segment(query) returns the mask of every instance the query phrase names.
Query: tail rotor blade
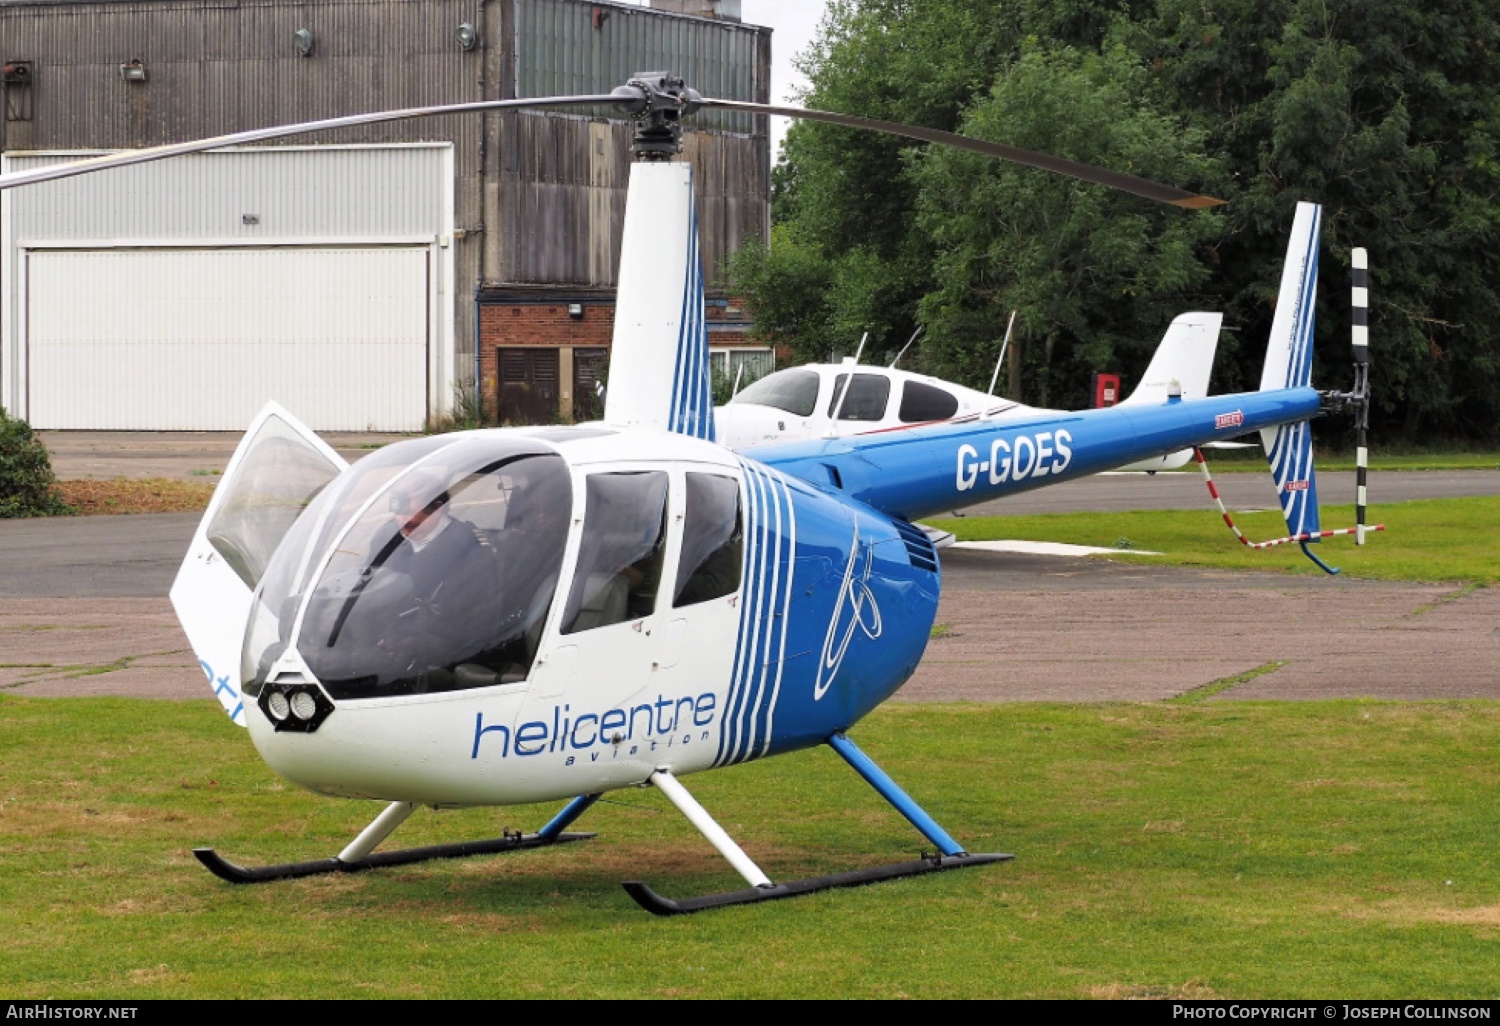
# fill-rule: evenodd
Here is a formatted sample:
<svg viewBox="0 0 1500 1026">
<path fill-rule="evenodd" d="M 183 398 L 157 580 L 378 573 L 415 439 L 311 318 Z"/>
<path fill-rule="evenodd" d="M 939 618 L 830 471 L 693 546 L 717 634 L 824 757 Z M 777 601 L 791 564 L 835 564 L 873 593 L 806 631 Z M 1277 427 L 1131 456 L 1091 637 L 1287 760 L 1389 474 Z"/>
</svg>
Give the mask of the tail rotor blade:
<svg viewBox="0 0 1500 1026">
<path fill-rule="evenodd" d="M 1356 546 L 1365 544 L 1367 505 L 1367 474 L 1368 452 L 1367 441 L 1370 399 L 1368 372 L 1368 256 L 1365 248 L 1354 248 L 1351 255 L 1352 271 L 1352 348 L 1355 367 L 1354 404 L 1356 435 Z"/>
</svg>

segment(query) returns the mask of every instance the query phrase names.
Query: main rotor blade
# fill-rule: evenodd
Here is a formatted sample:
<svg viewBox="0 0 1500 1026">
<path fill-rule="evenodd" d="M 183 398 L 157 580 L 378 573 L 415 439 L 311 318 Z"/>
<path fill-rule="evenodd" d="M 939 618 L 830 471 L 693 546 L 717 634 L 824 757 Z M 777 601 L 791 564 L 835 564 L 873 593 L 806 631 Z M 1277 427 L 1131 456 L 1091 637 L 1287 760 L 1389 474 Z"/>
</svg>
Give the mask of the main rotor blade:
<svg viewBox="0 0 1500 1026">
<path fill-rule="evenodd" d="M 1111 188 L 1141 197 L 1190 209 L 1201 209 L 1224 204 L 1223 200 L 1191 193 L 1135 176 L 1100 168 L 1045 154 L 929 128 L 812 109 L 774 106 L 742 101 L 703 98 L 695 101 L 697 106 L 754 113 L 779 115 L 880 132 L 950 146 Z"/>
<path fill-rule="evenodd" d="M 642 102 L 642 96 L 608 94 L 473 102 L 412 108 L 353 115 L 233 133 L 195 141 L 120 152 L 93 158 L 0 175 L 0 190 L 215 149 L 276 139 L 318 131 L 439 115 L 543 107 L 609 106 L 638 107 Z"/>
</svg>

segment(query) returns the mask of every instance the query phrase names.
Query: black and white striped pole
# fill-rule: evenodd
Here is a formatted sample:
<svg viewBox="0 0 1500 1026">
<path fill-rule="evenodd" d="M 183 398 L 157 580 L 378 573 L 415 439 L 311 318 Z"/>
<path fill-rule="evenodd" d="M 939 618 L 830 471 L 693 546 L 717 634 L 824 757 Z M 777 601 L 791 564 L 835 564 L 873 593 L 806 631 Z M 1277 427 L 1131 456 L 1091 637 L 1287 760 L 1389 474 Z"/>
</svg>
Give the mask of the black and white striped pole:
<svg viewBox="0 0 1500 1026">
<path fill-rule="evenodd" d="M 1365 542 L 1366 527 L 1369 400 L 1368 363 L 1368 257 L 1365 248 L 1353 248 L 1352 253 L 1352 342 L 1355 367 L 1354 404 L 1356 435 L 1356 477 L 1357 489 L 1355 542 L 1362 546 Z"/>
</svg>

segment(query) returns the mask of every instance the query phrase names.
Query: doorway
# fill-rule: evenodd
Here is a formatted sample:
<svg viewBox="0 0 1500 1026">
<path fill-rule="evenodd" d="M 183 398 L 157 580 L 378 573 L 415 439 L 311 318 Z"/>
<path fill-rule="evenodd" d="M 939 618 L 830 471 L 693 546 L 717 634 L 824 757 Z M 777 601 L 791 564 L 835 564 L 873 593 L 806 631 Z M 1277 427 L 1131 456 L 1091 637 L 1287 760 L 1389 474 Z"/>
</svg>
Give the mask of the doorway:
<svg viewBox="0 0 1500 1026">
<path fill-rule="evenodd" d="M 501 424 L 514 426 L 554 424 L 559 418 L 559 351 L 552 347 L 499 347 L 497 354 L 499 373 L 499 394 L 498 411 Z"/>
</svg>

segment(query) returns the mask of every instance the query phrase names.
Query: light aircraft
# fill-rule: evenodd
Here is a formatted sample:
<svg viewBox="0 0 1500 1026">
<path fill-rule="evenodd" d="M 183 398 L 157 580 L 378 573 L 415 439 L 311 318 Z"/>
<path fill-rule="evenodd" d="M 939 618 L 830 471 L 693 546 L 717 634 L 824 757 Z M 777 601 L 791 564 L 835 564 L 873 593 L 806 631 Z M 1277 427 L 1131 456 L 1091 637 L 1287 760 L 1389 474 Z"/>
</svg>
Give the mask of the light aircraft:
<svg viewBox="0 0 1500 1026">
<path fill-rule="evenodd" d="M 640 905 L 662 916 L 999 861 L 1010 855 L 969 853 L 848 738 L 848 731 L 910 678 L 927 645 L 940 594 L 940 561 L 914 519 L 1257 429 L 1264 432 L 1291 534 L 1313 541 L 1319 526 L 1308 419 L 1361 398 L 1309 386 L 1318 243 L 1317 207 L 1298 207 L 1261 390 L 1209 398 L 1176 398 L 1073 413 L 1046 412 L 772 446 L 739 455 L 715 442 L 691 165 L 671 160 L 681 149 L 681 118 L 705 107 L 817 119 L 967 148 L 1193 209 L 1217 202 L 1120 174 L 945 133 L 823 112 L 702 98 L 672 74 L 648 72 L 608 95 L 487 102 L 361 115 L 126 153 L 0 177 L 1 189 L 185 153 L 338 127 L 440 113 L 536 107 L 614 109 L 637 120 L 621 257 L 611 384 L 601 425 L 483 430 L 399 441 L 349 465 L 287 412 L 271 405 L 252 423 L 211 501 L 170 594 L 213 691 L 275 772 L 318 793 L 388 803 L 337 857 L 256 868 L 238 867 L 207 848 L 195 854 L 226 881 L 249 882 L 546 846 L 592 836 L 568 830 L 606 791 L 649 784 L 660 789 L 748 882 L 745 890 L 673 901 L 638 881 L 624 885 Z M 680 777 L 827 744 L 907 818 L 938 852 L 910 862 L 774 884 L 683 787 Z M 567 804 L 535 833 L 400 851 L 374 851 L 416 808 L 556 802 Z"/>
<path fill-rule="evenodd" d="M 1065 412 L 1032 407 L 937 378 L 898 369 L 857 364 L 857 356 L 835 364 L 809 364 L 777 371 L 751 383 L 714 412 L 719 442 L 740 452 L 766 445 L 794 441 L 878 433 L 943 422 L 1002 421 L 1026 419 Z M 1186 399 L 1206 397 L 1222 319 L 1221 313 L 1190 313 L 1177 316 L 1163 337 L 1139 385 L 1119 405 L 1161 404 L 1173 394 Z M 1118 469 L 1150 472 L 1179 469 L 1193 457 L 1190 447 L 1169 454 L 1136 461 Z"/>
</svg>

